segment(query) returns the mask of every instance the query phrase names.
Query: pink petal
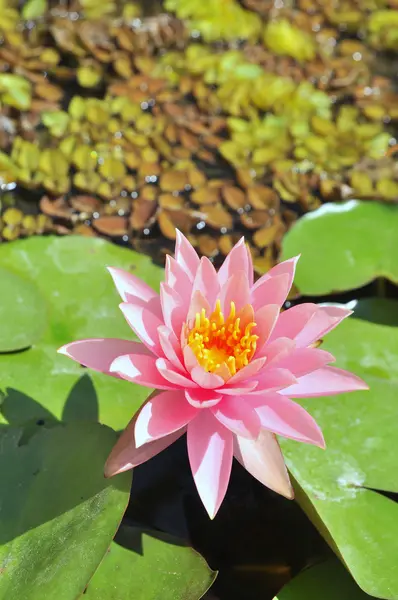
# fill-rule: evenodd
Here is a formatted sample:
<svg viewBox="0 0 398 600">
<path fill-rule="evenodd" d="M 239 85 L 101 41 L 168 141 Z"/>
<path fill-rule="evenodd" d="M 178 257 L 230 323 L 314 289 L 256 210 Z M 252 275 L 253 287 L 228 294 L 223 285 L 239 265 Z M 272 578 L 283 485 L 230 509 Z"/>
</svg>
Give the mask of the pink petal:
<svg viewBox="0 0 398 600">
<path fill-rule="evenodd" d="M 192 296 L 197 291 L 201 292 L 211 306 L 209 307 L 214 307 L 217 298 L 219 294 L 220 288 L 215 268 L 207 257 L 202 257 L 200 261 L 199 267 L 196 273 L 192 289 Z"/>
<path fill-rule="evenodd" d="M 166 256 L 165 279 L 166 284 L 176 291 L 186 305 L 188 305 L 190 301 L 192 290 L 192 281 L 181 265 L 169 255 Z"/>
<path fill-rule="evenodd" d="M 280 275 L 263 280 L 260 285 L 258 281 L 254 286 L 251 292 L 251 303 L 255 311 L 257 311 L 262 307 L 268 304 L 275 304 L 281 307 L 284 303 L 287 297 L 290 287 L 289 285 L 290 281 L 289 274 L 285 273 Z"/>
<path fill-rule="evenodd" d="M 162 451 L 176 440 L 186 431 L 185 427 L 171 434 L 137 448 L 134 435 L 135 426 L 139 411 L 138 411 L 131 420 L 113 448 L 105 464 L 104 473 L 105 477 L 110 477 L 135 467 L 145 462 Z"/>
<path fill-rule="evenodd" d="M 282 274 L 288 274 L 290 282 L 289 285 L 289 291 L 294 279 L 297 263 L 300 257 L 300 255 L 297 256 L 282 262 L 273 267 L 272 269 L 256 282 L 256 286 L 260 286 L 263 279 L 264 280 L 281 275 Z"/>
<path fill-rule="evenodd" d="M 147 402 L 143 406 L 138 415 L 134 432 L 135 440 L 137 448 L 145 444 L 180 430 L 180 429 L 188 424 L 198 414 L 198 409 L 189 404 L 186 400 L 183 391 L 165 391 L 155 395 Z"/>
<path fill-rule="evenodd" d="M 192 472 L 199 495 L 211 519 L 215 517 L 225 495 L 229 481 L 232 464 L 233 452 L 233 434 L 220 423 L 208 409 L 200 410 L 195 419 L 189 423 L 187 431 L 187 442 L 189 459 Z"/>
<path fill-rule="evenodd" d="M 283 358 L 292 352 L 295 347 L 295 341 L 290 339 L 282 337 L 274 340 L 268 343 L 262 347 L 260 351 L 256 351 L 255 357 L 262 357 L 262 356 L 266 357 L 267 361 L 267 368 L 275 364 L 278 360 Z"/>
<path fill-rule="evenodd" d="M 271 368 L 269 370 L 265 369 L 253 379 L 257 380 L 257 385 L 255 389 L 252 393 L 257 394 L 266 391 L 277 391 L 293 384 L 297 382 L 297 380 L 291 372 L 285 369 Z"/>
<path fill-rule="evenodd" d="M 160 389 L 176 389 L 177 386 L 164 379 L 159 372 L 156 366 L 156 357 L 151 355 L 136 353 L 117 357 L 112 363 L 110 367 L 110 372 L 124 379 L 145 386 Z"/>
<path fill-rule="evenodd" d="M 280 313 L 279 318 L 270 338 L 270 342 L 282 337 L 293 339 L 297 336 L 318 309 L 317 305 L 312 303 L 305 303 L 293 307 Z"/>
<path fill-rule="evenodd" d="M 249 287 L 251 288 L 253 287 L 254 277 L 254 273 L 252 255 L 249 246 L 245 244 L 246 246 L 248 265 L 248 275 Z"/>
<path fill-rule="evenodd" d="M 160 285 L 160 294 L 162 310 L 165 325 L 174 332 L 177 338 L 179 339 L 182 326 L 185 320 L 186 314 L 186 308 L 187 308 L 179 294 L 168 285 L 163 282 Z"/>
<path fill-rule="evenodd" d="M 321 349 L 309 348 L 295 348 L 286 356 L 274 361 L 274 367 L 287 369 L 297 378 L 316 370 L 335 360 L 333 355 Z"/>
<path fill-rule="evenodd" d="M 198 290 L 193 293 L 186 319 L 186 321 L 192 328 L 197 313 L 201 313 L 202 309 L 205 309 L 206 314 L 209 316 L 211 313 L 211 308 L 209 303 L 202 293 Z"/>
<path fill-rule="evenodd" d="M 123 303 L 119 305 L 122 312 L 130 327 L 147 347 L 150 350 L 155 354 L 159 356 L 164 355 L 159 341 L 158 330 L 157 332 L 158 327 L 164 324 L 162 320 L 145 308 L 129 303 Z"/>
<path fill-rule="evenodd" d="M 247 400 L 255 410 L 260 419 L 262 427 L 276 434 L 302 442 L 313 444 L 325 449 L 325 442 L 321 430 L 311 415 L 302 407 L 281 394 L 275 393 L 271 393 L 260 397 L 250 396 Z"/>
<path fill-rule="evenodd" d="M 110 372 L 110 367 L 113 361 L 119 356 L 126 354 L 133 354 L 137 353 L 150 356 L 152 355 L 141 342 L 135 342 L 112 338 L 108 339 L 101 338 L 93 339 L 81 340 L 67 344 L 59 348 L 58 352 L 71 358 L 80 364 L 97 371 L 116 376 L 118 374 Z"/>
<path fill-rule="evenodd" d="M 245 305 L 250 304 L 250 294 L 248 278 L 246 273 L 242 271 L 238 271 L 232 275 L 222 287 L 220 293 L 221 308 L 224 313 L 225 318 L 227 318 L 230 312 L 231 302 L 235 302 L 236 312 L 240 311 Z"/>
<path fill-rule="evenodd" d="M 240 324 L 241 328 L 245 329 L 248 324 L 252 322 L 255 322 L 254 313 L 253 307 L 249 304 L 247 304 L 237 313 L 237 317 L 241 318 L 240 319 Z"/>
<path fill-rule="evenodd" d="M 228 384 L 222 387 L 220 391 L 223 395 L 233 396 L 248 393 L 254 390 L 257 386 L 257 381 L 253 380 L 246 380 L 239 382 L 232 386 L 228 386 L 229 382 L 228 380 Z"/>
<path fill-rule="evenodd" d="M 251 287 L 253 279 L 253 269 L 251 259 L 250 252 L 246 246 L 244 239 L 244 237 L 242 237 L 229 253 L 223 263 L 218 272 L 218 279 L 221 287 L 224 286 L 231 276 L 237 272 L 242 271 L 245 273 L 250 286 Z"/>
<path fill-rule="evenodd" d="M 329 307 L 317 307 L 317 310 L 312 317 L 303 328 L 295 337 L 297 347 L 302 347 L 307 346 L 321 338 L 333 329 L 343 320 L 353 313 L 352 311 L 344 308 L 331 306 Z"/>
<path fill-rule="evenodd" d="M 260 419 L 253 408 L 240 397 L 233 396 L 222 399 L 224 400 L 212 409 L 214 416 L 226 427 L 236 434 L 251 439 L 255 439 L 259 436 L 261 427 Z"/>
<path fill-rule="evenodd" d="M 190 346 L 186 345 L 183 351 L 184 361 L 184 362 L 186 370 L 190 373 L 194 367 L 199 366 L 197 358 Z"/>
<path fill-rule="evenodd" d="M 232 386 L 244 380 L 257 374 L 264 365 L 266 361 L 266 358 L 259 358 L 251 361 L 248 365 L 244 367 L 228 380 L 228 385 Z"/>
<path fill-rule="evenodd" d="M 113 267 L 108 267 L 108 270 L 120 295 L 124 302 L 129 302 L 145 307 L 159 317 L 161 308 L 159 294 L 155 292 L 152 288 L 136 276 L 121 269 Z"/>
<path fill-rule="evenodd" d="M 219 403 L 222 398 L 221 394 L 214 390 L 208 389 L 197 388 L 195 389 L 189 389 L 185 390 L 185 395 L 188 402 L 193 406 L 197 408 L 208 408 L 214 406 Z"/>
<path fill-rule="evenodd" d="M 294 493 L 289 478 L 282 454 L 274 434 L 262 429 L 257 440 L 251 440 L 237 436 L 234 441 L 234 455 L 237 459 L 247 471 L 264 485 L 276 492 L 290 499 L 294 498 Z"/>
<path fill-rule="evenodd" d="M 280 311 L 280 307 L 276 304 L 269 304 L 256 311 L 255 316 L 256 327 L 252 332 L 259 336 L 257 343 L 257 351 L 260 352 L 270 337 L 279 317 Z"/>
<path fill-rule="evenodd" d="M 213 389 L 218 388 L 224 385 L 224 381 L 222 377 L 213 373 L 206 372 L 199 364 L 191 370 L 191 374 L 192 380 L 196 382 L 201 388 L 209 389 Z"/>
<path fill-rule="evenodd" d="M 193 281 L 197 270 L 198 269 L 200 260 L 194 248 L 183 234 L 178 230 L 176 230 L 176 235 L 175 258 L 182 268 L 187 274 L 192 282 Z"/>
<path fill-rule="evenodd" d="M 159 341 L 165 357 L 174 365 L 174 367 L 183 372 L 185 369 L 182 363 L 182 354 L 181 347 L 173 331 L 172 331 L 165 326 L 162 326 L 158 328 Z"/>
<path fill-rule="evenodd" d="M 298 379 L 297 383 L 282 390 L 282 394 L 293 398 L 323 396 L 331 395 L 348 392 L 369 389 L 366 383 L 361 379 L 355 375 L 344 370 L 333 367 L 327 366 L 317 370 Z"/>
<path fill-rule="evenodd" d="M 163 358 L 158 358 L 156 362 L 156 367 L 163 378 L 169 382 L 173 384 L 173 387 L 189 388 L 195 388 L 198 386 L 191 379 L 180 373 L 175 371 L 175 368 L 171 362 Z"/>
<path fill-rule="evenodd" d="M 279 337 L 287 337 L 295 340 L 298 347 L 305 347 L 316 341 L 325 335 L 335 327 L 344 319 L 350 315 L 352 311 L 339 307 L 321 307 L 311 303 L 305 303 L 291 308 L 281 313 L 270 338 L 271 342 Z"/>
</svg>

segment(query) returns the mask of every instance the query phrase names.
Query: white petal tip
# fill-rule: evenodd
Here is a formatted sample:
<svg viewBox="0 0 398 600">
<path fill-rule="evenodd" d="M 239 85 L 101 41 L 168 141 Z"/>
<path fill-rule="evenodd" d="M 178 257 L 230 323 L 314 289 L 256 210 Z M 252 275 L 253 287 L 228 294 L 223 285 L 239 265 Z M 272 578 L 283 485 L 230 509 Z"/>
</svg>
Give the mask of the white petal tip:
<svg viewBox="0 0 398 600">
<path fill-rule="evenodd" d="M 140 439 L 136 437 L 135 440 L 135 445 L 136 449 L 140 448 L 146 444 L 147 443 L 153 441 L 152 438 L 148 438 L 148 437 L 141 439 Z"/>
<path fill-rule="evenodd" d="M 111 478 L 117 475 L 127 471 L 133 468 L 133 465 L 129 464 L 121 466 L 117 466 L 113 464 L 113 461 L 110 461 L 105 464 L 104 471 L 104 478 L 107 479 Z"/>
<path fill-rule="evenodd" d="M 57 353 L 70 357 L 70 354 L 69 354 L 67 349 L 69 345 L 70 344 L 66 345 L 65 345 L 57 349 Z"/>
<path fill-rule="evenodd" d="M 116 358 L 115 358 L 111 364 L 109 368 L 109 372 L 113 373 L 121 371 L 120 370 L 121 362 L 122 361 L 120 360 L 125 358 L 125 356 L 120 356 Z"/>
<path fill-rule="evenodd" d="M 282 494 L 286 499 L 290 500 L 294 500 L 295 496 L 294 490 L 292 486 L 289 490 Z"/>
</svg>

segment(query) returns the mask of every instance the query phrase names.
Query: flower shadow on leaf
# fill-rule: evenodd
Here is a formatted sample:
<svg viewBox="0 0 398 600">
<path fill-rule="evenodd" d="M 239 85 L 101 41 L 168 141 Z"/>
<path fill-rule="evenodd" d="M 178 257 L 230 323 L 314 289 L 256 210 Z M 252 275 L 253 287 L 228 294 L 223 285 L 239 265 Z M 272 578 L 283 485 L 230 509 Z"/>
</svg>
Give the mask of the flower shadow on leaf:
<svg viewBox="0 0 398 600">
<path fill-rule="evenodd" d="M 1 441 L 0 464 L 4 490 L 1 494 L 1 513 L 0 544 L 15 543 L 22 536 L 40 536 L 41 528 L 48 542 L 52 536 L 57 537 L 57 529 L 66 527 L 72 515 L 76 518 L 75 527 L 82 526 L 84 520 L 95 521 L 113 496 L 115 502 L 122 505 L 127 503 L 130 486 L 130 477 L 117 476 L 113 482 L 105 482 L 103 475 L 103 465 L 107 455 L 115 441 L 114 431 L 97 423 L 75 422 L 58 424 L 53 421 L 49 428 L 30 424 L 26 430 L 21 427 L 6 427 L 0 430 Z M 115 519 L 114 528 L 123 513 L 119 511 Z M 53 534 L 50 523 L 55 527 Z"/>
<path fill-rule="evenodd" d="M 29 422 L 37 422 L 37 425 L 42 425 L 46 422 L 59 422 L 57 418 L 46 408 L 34 399 L 20 391 L 13 388 L 6 388 L 5 395 L 0 407 L 0 412 L 10 425 L 17 426 L 23 425 Z M 79 421 L 99 422 L 99 406 L 97 394 L 92 379 L 88 374 L 84 374 L 75 384 L 70 391 L 63 408 L 62 417 L 62 422 Z"/>
</svg>

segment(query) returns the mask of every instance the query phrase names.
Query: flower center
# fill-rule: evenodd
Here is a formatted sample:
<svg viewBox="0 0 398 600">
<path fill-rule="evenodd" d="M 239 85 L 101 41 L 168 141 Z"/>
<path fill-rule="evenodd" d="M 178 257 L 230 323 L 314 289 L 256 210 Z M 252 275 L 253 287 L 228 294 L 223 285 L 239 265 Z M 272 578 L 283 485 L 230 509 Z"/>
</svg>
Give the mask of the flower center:
<svg viewBox="0 0 398 600">
<path fill-rule="evenodd" d="M 205 308 L 201 312 L 196 313 L 194 326 L 188 334 L 188 343 L 195 355 L 200 365 L 208 372 L 214 372 L 226 365 L 231 376 L 249 363 L 255 353 L 258 336 L 251 333 L 256 324 L 253 320 L 246 324 L 241 324 L 242 318 L 236 314 L 235 302 L 231 302 L 229 316 L 225 319 L 221 306 L 220 300 L 217 300 L 215 309 L 211 315 L 207 318 Z M 244 312 L 244 308 L 240 314 Z"/>
</svg>

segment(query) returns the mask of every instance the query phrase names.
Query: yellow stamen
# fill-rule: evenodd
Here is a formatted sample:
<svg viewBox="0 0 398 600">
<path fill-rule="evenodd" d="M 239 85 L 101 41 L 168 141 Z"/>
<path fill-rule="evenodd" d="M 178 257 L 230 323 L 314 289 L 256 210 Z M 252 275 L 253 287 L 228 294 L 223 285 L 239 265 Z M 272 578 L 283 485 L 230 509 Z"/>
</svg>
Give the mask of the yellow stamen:
<svg viewBox="0 0 398 600">
<path fill-rule="evenodd" d="M 204 309 L 197 313 L 194 320 L 194 325 L 187 333 L 187 342 L 197 358 L 200 365 L 208 372 L 215 372 L 225 364 L 232 376 L 249 363 L 255 353 L 258 336 L 251 332 L 257 326 L 254 321 L 247 323 L 242 329 L 240 313 L 247 312 L 247 308 L 253 309 L 249 306 L 243 308 L 237 316 L 234 302 L 230 303 L 230 315 L 225 319 L 221 306 L 220 300 L 217 300 L 215 310 L 208 318 Z"/>
</svg>

